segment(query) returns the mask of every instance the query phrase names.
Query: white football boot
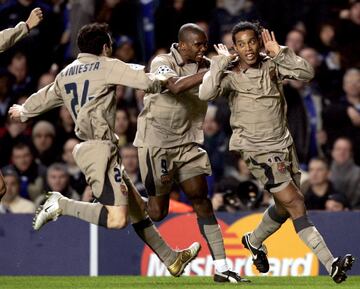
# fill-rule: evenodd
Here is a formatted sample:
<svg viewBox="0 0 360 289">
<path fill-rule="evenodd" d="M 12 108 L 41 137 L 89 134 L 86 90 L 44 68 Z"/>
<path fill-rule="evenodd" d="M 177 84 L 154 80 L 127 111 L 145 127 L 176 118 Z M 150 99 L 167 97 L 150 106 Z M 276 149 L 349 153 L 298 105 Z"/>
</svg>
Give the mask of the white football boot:
<svg viewBox="0 0 360 289">
<path fill-rule="evenodd" d="M 55 192 L 48 192 L 47 197 L 47 199 L 44 204 L 39 207 L 36 211 L 35 215 L 33 219 L 33 226 L 34 230 L 38 230 L 45 224 L 51 221 L 56 221 L 57 219 L 61 214 L 61 210 L 59 206 L 59 200 L 64 197 L 61 193 L 57 192 L 53 191 Z"/>
</svg>

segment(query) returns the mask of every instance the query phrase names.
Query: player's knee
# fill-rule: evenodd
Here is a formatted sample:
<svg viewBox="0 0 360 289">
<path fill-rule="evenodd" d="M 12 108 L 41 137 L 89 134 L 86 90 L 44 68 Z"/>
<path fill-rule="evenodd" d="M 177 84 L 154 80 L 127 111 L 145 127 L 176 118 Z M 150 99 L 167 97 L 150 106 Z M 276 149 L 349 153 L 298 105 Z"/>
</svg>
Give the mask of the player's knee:
<svg viewBox="0 0 360 289">
<path fill-rule="evenodd" d="M 282 201 L 282 204 L 287 208 L 291 208 L 302 207 L 304 203 L 304 197 L 301 195 L 297 196 L 294 196 L 290 198 L 288 198 Z"/>
<path fill-rule="evenodd" d="M 168 214 L 168 205 L 159 204 L 155 202 L 149 201 L 147 204 L 147 211 L 150 218 L 154 221 L 159 222 L 157 221 L 162 221 Z"/>
<path fill-rule="evenodd" d="M 168 213 L 167 211 L 159 210 L 149 210 L 148 212 L 149 216 L 152 220 L 157 222 L 161 221 L 166 217 Z"/>
</svg>

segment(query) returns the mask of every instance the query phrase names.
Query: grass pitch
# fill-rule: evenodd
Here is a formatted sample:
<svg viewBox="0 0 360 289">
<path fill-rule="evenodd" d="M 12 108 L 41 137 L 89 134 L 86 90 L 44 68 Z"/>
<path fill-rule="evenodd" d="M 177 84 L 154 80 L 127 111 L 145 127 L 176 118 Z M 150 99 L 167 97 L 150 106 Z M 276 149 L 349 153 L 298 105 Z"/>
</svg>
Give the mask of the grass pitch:
<svg viewBox="0 0 360 289">
<path fill-rule="evenodd" d="M 320 289 L 337 288 L 360 288 L 360 276 L 350 276 L 347 281 L 340 284 L 335 284 L 328 276 L 312 277 L 250 277 L 251 283 L 233 284 L 225 283 L 221 284 L 213 282 L 211 277 L 183 277 L 179 278 L 165 277 L 150 277 L 128 276 L 76 277 L 52 277 L 46 276 L 12 277 L 4 276 L 0 278 L 0 288 L 3 289 L 116 289 L 138 288 L 145 289 L 150 289 L 177 288 L 181 289 L 186 288 L 198 289 L 233 288 L 240 286 L 243 288 L 256 289 L 281 288 L 289 288 L 293 289 L 302 288 Z"/>
</svg>

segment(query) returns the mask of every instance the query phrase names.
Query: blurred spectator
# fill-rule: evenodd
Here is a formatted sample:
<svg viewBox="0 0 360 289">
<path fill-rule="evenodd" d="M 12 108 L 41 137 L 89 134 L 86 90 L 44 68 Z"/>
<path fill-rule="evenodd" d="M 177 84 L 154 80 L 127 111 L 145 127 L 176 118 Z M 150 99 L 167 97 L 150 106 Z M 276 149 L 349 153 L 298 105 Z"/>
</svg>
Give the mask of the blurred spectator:
<svg viewBox="0 0 360 289">
<path fill-rule="evenodd" d="M 330 60 L 320 55 L 318 51 L 313 48 L 309 47 L 305 47 L 300 51 L 299 55 L 310 63 L 314 69 L 315 73 L 315 77 L 311 82 L 311 86 L 312 86 L 319 90 L 323 97 L 325 97 L 327 102 L 332 101 L 337 101 L 341 92 L 341 84 L 342 72 L 338 69 L 333 68 L 335 67 L 329 68 L 325 62 Z"/>
<path fill-rule="evenodd" d="M 328 199 L 329 195 L 339 194 L 333 187 L 332 183 L 328 180 L 329 174 L 329 168 L 326 160 L 321 158 L 312 158 L 309 163 L 309 170 L 308 182 L 307 186 L 309 187 L 305 190 L 303 188 L 304 184 L 301 189 L 305 197 L 305 205 L 308 210 L 325 210 L 325 204 Z"/>
<path fill-rule="evenodd" d="M 339 102 L 335 102 L 328 106 L 324 111 L 323 119 L 324 123 L 324 128 L 327 134 L 329 149 L 333 144 L 336 139 L 343 136 L 351 139 L 354 144 L 354 148 L 360 148 L 360 70 L 356 68 L 352 68 L 347 70 L 343 78 L 343 89 L 345 93 L 344 97 Z M 356 163 L 360 164 L 360 150 L 356 149 L 354 152 L 354 158 Z"/>
<path fill-rule="evenodd" d="M 162 48 L 167 48 L 171 46 L 171 45 L 177 37 L 179 27 L 189 21 L 190 12 L 188 3 L 191 1 L 183 0 L 160 0 L 159 6 L 157 8 L 154 15 L 155 21 L 155 41 L 157 49 Z"/>
<path fill-rule="evenodd" d="M 258 15 L 254 5 L 253 1 L 249 0 L 224 0 L 220 1 L 217 1 L 217 6 L 214 10 L 210 19 L 209 32 L 209 44 L 217 44 L 221 42 L 222 36 L 227 32 L 231 31 L 234 25 L 240 21 L 254 21 L 258 19 Z"/>
<path fill-rule="evenodd" d="M 116 90 L 115 97 L 117 102 L 117 106 L 119 109 L 124 108 L 128 111 L 130 120 L 131 126 L 136 127 L 137 119 L 138 115 L 141 110 L 140 108 L 142 108 L 142 103 L 140 106 L 138 103 L 137 95 L 144 93 L 144 91 L 140 90 L 136 90 L 132 88 L 120 85 L 116 85 Z"/>
<path fill-rule="evenodd" d="M 297 23 L 302 20 L 303 13 L 305 6 L 304 0 L 291 1 L 285 0 L 257 0 L 254 1 L 263 21 L 266 23 L 266 27 L 274 31 L 275 31 L 278 43 L 285 43 L 286 36 L 289 31 L 295 27 Z M 311 5 L 314 6 L 315 1 L 311 1 Z M 286 11 L 286 13 L 283 12 Z"/>
<path fill-rule="evenodd" d="M 108 23 L 111 31 L 112 31 L 112 35 L 115 39 L 121 35 L 125 35 L 134 41 L 133 46 L 135 50 L 135 54 L 139 56 L 140 50 L 140 44 L 139 42 L 141 38 L 139 35 L 140 25 L 138 24 L 145 20 L 141 18 L 140 1 L 126 0 L 104 0 L 100 1 L 97 1 L 98 5 L 96 12 L 96 21 L 101 23 L 103 22 Z M 87 0 L 83 1 L 87 3 Z"/>
<path fill-rule="evenodd" d="M 48 168 L 46 178 L 47 184 L 49 191 L 55 191 L 59 192 L 64 196 L 76 200 L 80 200 L 80 196 L 70 185 L 70 176 L 65 165 L 60 163 L 54 163 Z M 45 196 L 43 193 L 36 201 L 37 204 L 39 204 L 44 200 Z"/>
<path fill-rule="evenodd" d="M 35 162 L 33 154 L 29 145 L 24 143 L 19 143 L 14 146 L 12 150 L 11 157 L 12 164 L 5 167 L 3 170 L 11 169 L 15 170 L 18 174 L 20 178 L 20 195 L 25 198 L 33 201 L 40 195 L 44 192 L 45 176 L 46 172 L 46 168 L 42 165 Z"/>
<path fill-rule="evenodd" d="M 69 30 L 70 38 L 70 50 L 68 55 L 69 61 L 75 58 L 79 52 L 77 45 L 77 34 L 81 27 L 94 21 L 95 15 L 96 0 L 69 0 L 70 9 L 69 24 L 66 28 Z M 102 22 L 107 22 L 103 20 Z"/>
<path fill-rule="evenodd" d="M 350 0 L 349 2 L 350 6 L 347 12 L 340 15 L 341 19 L 336 32 L 336 41 L 338 45 L 341 56 L 341 63 L 342 67 L 346 69 L 352 67 L 360 67 L 360 57 L 359 53 L 360 49 L 360 37 L 357 36 L 360 35 L 360 0 Z"/>
<path fill-rule="evenodd" d="M 35 204 L 32 202 L 24 198 L 19 195 L 20 191 L 20 181 L 19 176 L 15 170 L 9 168 L 2 171 L 7 188 L 7 192 L 2 199 L 0 207 L 0 212 L 2 211 L 12 213 L 26 213 L 31 214 L 35 212 Z"/>
<path fill-rule="evenodd" d="M 221 44 L 222 42 L 228 49 L 230 53 L 235 53 L 235 51 L 233 47 L 234 45 L 232 38 L 232 34 L 230 30 L 229 32 L 224 33 L 222 36 Z"/>
<path fill-rule="evenodd" d="M 34 125 L 32 133 L 32 139 L 36 153 L 35 157 L 37 162 L 42 164 L 47 167 L 51 164 L 58 160 L 58 152 L 55 146 L 55 138 L 56 138 L 54 125 L 47 121 L 39 121 Z"/>
<path fill-rule="evenodd" d="M 56 75 L 58 72 L 58 66 L 55 64 L 53 64 L 48 72 L 43 73 L 39 78 L 38 81 L 37 86 L 37 90 L 39 90 L 49 84 L 53 82 L 54 82 Z"/>
<path fill-rule="evenodd" d="M 337 71 L 341 69 L 340 53 L 337 46 L 335 42 L 335 25 L 329 22 L 324 22 L 319 25 L 318 39 L 316 47 L 319 52 L 322 56 L 324 61 L 323 61 L 327 68 L 332 71 Z"/>
<path fill-rule="evenodd" d="M 120 146 L 123 146 L 129 143 L 132 143 L 134 139 L 136 130 L 135 129 L 132 125 L 130 121 L 130 119 L 129 112 L 125 109 L 119 108 L 116 112 L 115 127 L 114 131 L 119 138 L 118 142 Z"/>
<path fill-rule="evenodd" d="M 125 170 L 138 191 L 142 196 L 146 197 L 147 195 L 145 187 L 142 182 L 139 169 L 139 165 L 137 148 L 132 145 L 133 144 L 129 144 L 122 147 L 120 153 L 122 164 L 123 165 Z"/>
<path fill-rule="evenodd" d="M 232 177 L 226 177 L 221 179 L 222 180 L 215 184 L 214 191 L 211 201 L 214 209 L 214 211 L 235 212 L 239 210 L 244 209 L 244 207 L 234 193 L 237 189 L 239 181 Z"/>
<path fill-rule="evenodd" d="M 33 81 L 31 77 L 28 73 L 28 65 L 27 56 L 21 52 L 17 52 L 12 58 L 8 67 L 7 66 L 9 72 L 14 76 L 15 80 L 13 84 L 12 90 L 12 94 L 18 97 L 24 94 L 28 94 L 34 90 L 34 85 Z"/>
<path fill-rule="evenodd" d="M 221 129 L 220 123 L 216 118 L 216 114 L 217 110 L 216 106 L 209 105 L 207 111 L 203 124 L 204 136 L 204 148 L 207 152 L 211 163 L 212 169 L 212 173 L 215 182 L 220 180 L 223 175 L 225 162 L 225 156 L 228 151 L 228 142 L 229 140 L 225 134 Z"/>
<path fill-rule="evenodd" d="M 236 179 L 232 177 L 225 177 L 215 186 L 214 195 L 212 199 L 212 202 L 214 206 L 214 210 L 221 211 L 233 212 L 245 210 L 253 210 L 259 208 L 262 201 L 262 194 L 257 186 L 254 182 L 250 181 L 240 182 Z"/>
<path fill-rule="evenodd" d="M 86 180 L 84 175 L 79 168 L 76 163 L 72 153 L 75 146 L 80 142 L 78 139 L 74 138 L 69 138 L 65 143 L 63 147 L 62 160 L 64 161 L 65 165 L 70 176 L 70 186 L 75 189 L 78 194 L 82 195 L 87 186 Z"/>
<path fill-rule="evenodd" d="M 136 61 L 136 57 L 135 50 L 133 46 L 133 42 L 128 36 L 122 35 L 116 39 L 114 43 L 115 47 L 113 54 L 114 57 L 125 62 L 130 63 L 135 63 Z"/>
<path fill-rule="evenodd" d="M 56 138 L 57 142 L 56 144 L 61 150 L 66 141 L 70 138 L 76 138 L 75 131 L 75 124 L 70 113 L 66 107 L 65 106 L 61 106 L 59 112 L 59 116 L 56 127 Z"/>
<path fill-rule="evenodd" d="M 325 207 L 326 211 L 335 212 L 343 211 L 345 210 L 349 210 L 347 198 L 342 194 L 332 194 L 334 195 L 329 195 L 327 200 L 325 204 Z"/>
<path fill-rule="evenodd" d="M 287 33 L 285 44 L 287 46 L 290 48 L 297 54 L 304 48 L 305 35 L 304 35 L 303 31 L 297 30 L 298 29 L 293 29 Z"/>
<path fill-rule="evenodd" d="M 344 76 L 344 84 L 343 88 L 346 94 L 346 99 L 349 105 L 347 109 L 347 114 L 350 119 L 352 123 L 355 127 L 360 127 L 360 69 L 356 68 L 352 68 L 347 70 Z"/>
<path fill-rule="evenodd" d="M 360 167 L 355 164 L 353 158 L 353 149 L 352 144 L 350 140 L 346 138 L 340 138 L 335 141 L 334 146 L 332 152 L 332 159 L 330 179 L 334 185 L 335 189 L 339 191 L 344 193 L 352 209 L 360 209 Z"/>
<path fill-rule="evenodd" d="M 11 120 L 8 116 L 5 126 L 5 130 L 0 138 L 0 150 L 1 154 L 0 163 L 0 167 L 7 165 L 10 163 L 12 148 L 18 143 L 31 143 L 31 128 L 29 127 L 29 123 L 22 123 Z"/>
<path fill-rule="evenodd" d="M 284 89 L 288 107 L 287 113 L 289 128 L 293 138 L 298 154 L 300 164 L 303 169 L 306 169 L 308 161 L 312 158 L 323 154 L 322 153 L 321 145 L 327 140 L 321 138 L 321 134 L 323 134 L 322 127 L 322 122 L 323 98 L 317 89 L 310 84 L 296 80 L 289 80 L 288 84 L 291 88 L 285 86 Z"/>
<path fill-rule="evenodd" d="M 8 71 L 4 69 L 0 69 L 0 127 L 3 127 L 5 123 L 7 117 L 7 113 L 9 108 L 14 102 L 13 96 L 12 93 L 12 86 L 14 81 L 14 77 Z"/>
</svg>

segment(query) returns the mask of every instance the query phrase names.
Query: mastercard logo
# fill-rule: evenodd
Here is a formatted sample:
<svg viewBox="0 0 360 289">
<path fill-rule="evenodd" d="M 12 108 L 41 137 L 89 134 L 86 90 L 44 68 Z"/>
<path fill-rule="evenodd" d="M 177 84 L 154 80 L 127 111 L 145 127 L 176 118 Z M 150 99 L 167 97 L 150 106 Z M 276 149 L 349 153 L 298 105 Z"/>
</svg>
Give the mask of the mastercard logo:
<svg viewBox="0 0 360 289">
<path fill-rule="evenodd" d="M 280 229 L 265 241 L 268 251 L 268 257 L 270 265 L 270 269 L 268 273 L 264 274 L 259 274 L 253 264 L 251 256 L 248 250 L 244 249 L 241 240 L 242 236 L 247 232 L 252 231 L 262 219 L 262 214 L 251 214 L 238 220 L 230 225 L 218 218 L 218 222 L 221 228 L 223 235 L 225 249 L 229 264 L 234 271 L 247 276 L 265 275 L 278 276 L 316 276 L 319 272 L 319 263 L 317 258 L 305 244 L 300 239 L 296 233 L 290 220 L 284 223 Z M 188 247 L 195 241 L 200 242 L 202 248 L 197 258 L 190 263 L 185 270 L 185 275 L 211 276 L 214 272 L 213 261 L 206 242 L 200 233 L 195 214 L 187 214 L 185 215 L 175 216 L 162 223 L 158 228 L 165 241 L 174 249 L 182 249 Z M 142 254 L 141 265 L 141 274 L 145 276 L 170 276 L 165 266 L 159 259 L 156 254 L 151 251 L 149 247 L 145 246 Z"/>
</svg>

